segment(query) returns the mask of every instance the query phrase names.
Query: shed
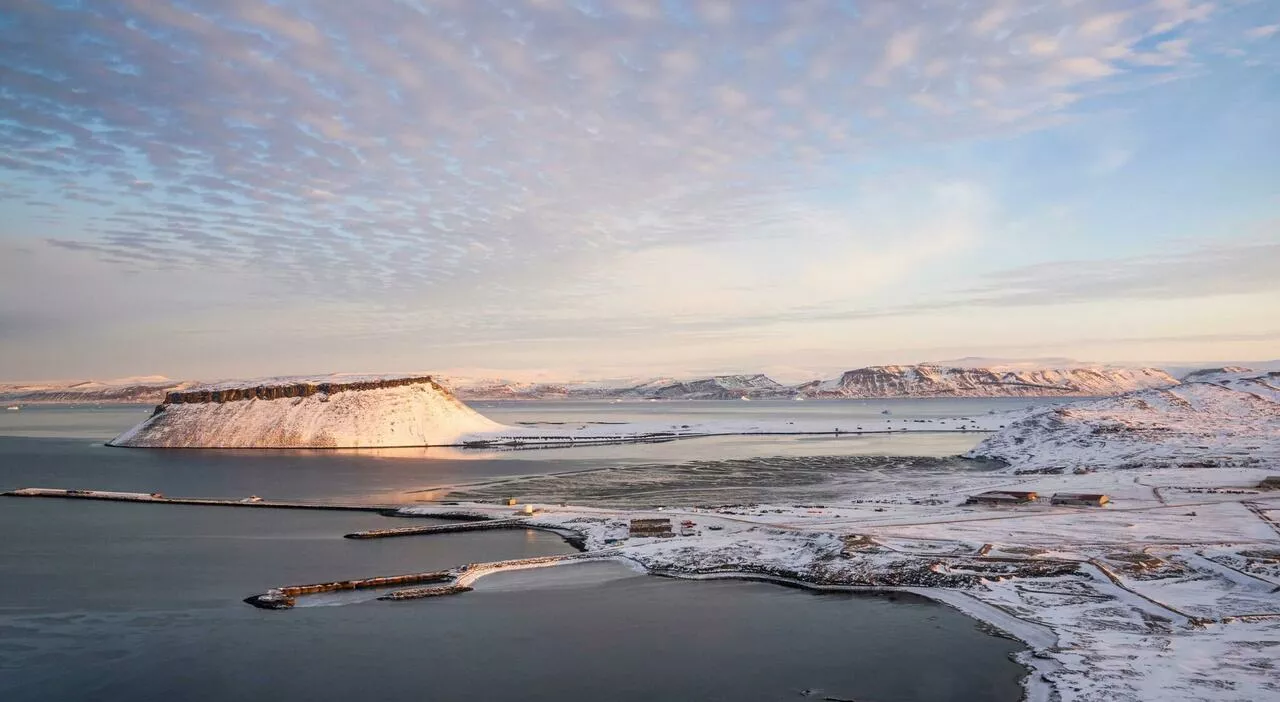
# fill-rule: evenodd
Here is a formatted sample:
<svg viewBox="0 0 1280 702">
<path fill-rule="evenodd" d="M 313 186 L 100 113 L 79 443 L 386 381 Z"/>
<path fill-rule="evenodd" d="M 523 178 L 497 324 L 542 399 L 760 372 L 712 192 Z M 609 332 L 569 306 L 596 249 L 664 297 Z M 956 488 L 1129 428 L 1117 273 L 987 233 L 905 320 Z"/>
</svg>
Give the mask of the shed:
<svg viewBox="0 0 1280 702">
<path fill-rule="evenodd" d="M 1010 504 L 1025 504 L 1035 501 L 1038 497 L 1038 493 L 1031 491 L 988 491 L 969 496 L 965 504 L 1003 505 Z"/>
<path fill-rule="evenodd" d="M 1110 502 L 1109 496 L 1105 494 L 1077 493 L 1056 493 L 1051 498 L 1051 504 L 1056 505 L 1081 506 L 1102 506 Z"/>
<path fill-rule="evenodd" d="M 629 529 L 629 536 L 636 537 L 670 537 L 674 535 L 670 518 L 639 518 L 641 519 L 631 519 Z"/>
</svg>

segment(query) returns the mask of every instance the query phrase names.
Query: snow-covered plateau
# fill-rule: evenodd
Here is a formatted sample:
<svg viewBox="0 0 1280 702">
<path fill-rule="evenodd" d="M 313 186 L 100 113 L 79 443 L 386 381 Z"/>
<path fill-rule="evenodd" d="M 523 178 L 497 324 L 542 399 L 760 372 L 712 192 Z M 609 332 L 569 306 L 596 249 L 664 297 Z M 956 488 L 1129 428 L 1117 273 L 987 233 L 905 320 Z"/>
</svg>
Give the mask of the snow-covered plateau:
<svg viewBox="0 0 1280 702">
<path fill-rule="evenodd" d="M 1149 700 L 1280 701 L 1280 491 L 1261 487 L 1266 476 L 1280 474 L 1280 399 L 1274 374 L 1225 372 L 1203 375 L 1173 390 L 1143 390 L 1120 397 L 1031 411 L 982 443 L 974 452 L 1007 462 L 997 471 L 957 471 L 931 483 L 899 481 L 881 471 L 847 483 L 843 496 L 814 505 L 765 500 L 754 504 L 668 506 L 662 509 L 632 510 L 533 502 L 532 525 L 578 534 L 589 552 L 624 558 L 656 574 L 686 578 L 756 578 L 826 589 L 892 588 L 924 594 L 955 607 L 1026 643 L 1026 698 L 1033 700 L 1144 702 Z M 464 512 L 485 517 L 509 517 L 513 508 L 478 502 L 406 507 L 408 513 Z M 629 536 L 629 518 L 669 518 L 678 535 L 670 538 Z M 968 496 L 987 490 L 1035 492 L 1026 503 L 986 506 L 967 503 Z M 1103 494 L 1110 499 L 1104 506 L 1065 506 L 1047 498 L 1058 493 Z M 518 490 L 518 482 L 496 488 Z"/>
</svg>

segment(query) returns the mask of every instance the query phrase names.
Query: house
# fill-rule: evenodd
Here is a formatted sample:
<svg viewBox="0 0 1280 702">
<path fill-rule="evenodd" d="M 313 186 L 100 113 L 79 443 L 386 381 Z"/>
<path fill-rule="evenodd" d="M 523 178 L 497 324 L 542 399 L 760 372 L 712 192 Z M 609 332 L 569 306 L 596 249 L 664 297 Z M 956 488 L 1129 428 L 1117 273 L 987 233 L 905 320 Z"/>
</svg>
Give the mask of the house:
<svg viewBox="0 0 1280 702">
<path fill-rule="evenodd" d="M 643 518 L 639 519 L 631 519 L 629 529 L 629 536 L 634 537 L 670 537 L 674 536 L 672 529 L 671 519 L 666 518 Z"/>
<path fill-rule="evenodd" d="M 1056 493 L 1051 498 L 1051 504 L 1055 505 L 1076 506 L 1102 506 L 1110 502 L 1109 496 L 1105 494 L 1075 493 Z"/>
<path fill-rule="evenodd" d="M 999 505 L 1010 505 L 1025 504 L 1033 502 L 1039 497 L 1035 491 L 989 491 L 970 496 L 964 504 Z"/>
</svg>

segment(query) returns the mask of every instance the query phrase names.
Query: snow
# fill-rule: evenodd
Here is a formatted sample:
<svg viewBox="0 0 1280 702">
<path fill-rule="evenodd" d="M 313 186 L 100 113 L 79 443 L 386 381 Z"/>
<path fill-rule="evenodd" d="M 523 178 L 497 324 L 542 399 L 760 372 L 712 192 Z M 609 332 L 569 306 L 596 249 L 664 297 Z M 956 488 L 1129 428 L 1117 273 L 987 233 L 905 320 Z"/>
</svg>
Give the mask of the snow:
<svg viewBox="0 0 1280 702">
<path fill-rule="evenodd" d="M 1198 380 L 1170 388 L 1148 390 L 1111 398 L 1033 411 L 975 447 L 968 455 L 1000 459 L 1024 469 L 1064 468 L 1109 468 L 1178 465 L 1262 466 L 1280 460 L 1280 373 L 1262 374 L 1248 372 L 1204 375 Z"/>
<path fill-rule="evenodd" d="M 1108 396 L 1145 388 L 1174 386 L 1179 382 L 1162 370 L 1151 368 L 1121 368 L 1102 366 L 1082 366 L 1063 368 L 998 368 L 948 367 L 923 364 L 911 366 L 875 366 L 847 371 L 840 378 L 819 382 L 803 391 L 821 397 L 867 398 L 904 397 L 1085 396 Z"/>
<path fill-rule="evenodd" d="M 890 418 L 864 420 L 860 419 L 836 425 L 828 421 L 755 418 L 673 424 L 661 422 L 639 422 L 615 424 L 535 425 L 486 430 L 461 437 L 462 442 L 471 445 L 551 445 L 652 440 L 662 438 L 687 438 L 729 435 L 795 435 L 876 434 L 918 432 L 949 432 L 994 431 L 1010 419 L 1004 414 L 988 414 L 969 417 L 907 420 Z"/>
<path fill-rule="evenodd" d="M 1280 387 L 1276 375 L 1228 370 L 1200 375 L 1181 385 L 1005 415 L 907 421 L 883 418 L 840 427 L 841 432 L 994 431 L 971 454 L 1005 461 L 997 471 L 956 471 L 923 479 L 880 469 L 833 481 L 835 498 L 818 505 L 789 503 L 784 490 L 764 491 L 760 504 L 631 511 L 598 506 L 538 504 L 531 525 L 581 535 L 590 554 L 625 560 L 654 573 L 690 578 L 758 578 L 828 589 L 899 589 L 934 597 L 1026 642 L 1031 650 L 1018 658 L 1031 670 L 1026 685 L 1030 699 L 1068 702 L 1170 700 L 1280 700 L 1280 492 L 1257 489 L 1260 479 L 1280 472 Z M 673 425 L 658 422 L 505 427 L 482 417 L 433 384 L 412 385 L 283 399 L 174 404 L 115 441 L 122 445 L 195 446 L 555 445 L 723 434 L 832 433 L 837 428 L 814 422 L 755 418 Z M 1042 500 L 1027 505 L 984 507 L 964 504 L 967 495 L 987 489 L 1103 493 L 1113 500 L 1107 507 L 1061 507 Z M 640 516 L 694 521 L 690 535 L 671 538 L 628 538 L 627 521 Z M 465 501 L 448 507 L 424 504 L 404 510 L 416 514 L 464 511 L 478 516 L 511 517 L 511 507 Z"/>
<path fill-rule="evenodd" d="M 1277 393 L 1274 375 L 1225 372 L 1167 390 L 1142 390 L 1118 398 L 1077 402 L 1057 410 L 1033 410 L 987 439 L 975 453 L 1001 457 L 1009 466 L 997 472 L 958 472 L 930 483 L 900 479 L 885 471 L 869 471 L 858 481 L 834 483 L 847 491 L 822 505 L 773 503 L 628 511 L 601 507 L 537 504 L 533 525 L 579 533 L 589 549 L 634 562 L 650 572 L 684 578 L 756 578 L 826 589 L 897 589 L 933 597 L 1025 642 L 1030 650 L 1018 658 L 1030 670 L 1025 685 L 1030 700 L 1141 702 L 1148 700 L 1280 700 L 1280 492 L 1257 489 L 1259 479 L 1276 472 Z M 1055 492 L 1105 493 L 1113 499 L 1106 507 L 1059 507 L 1046 502 L 991 508 L 963 504 L 965 495 L 992 488 L 1036 491 L 1046 498 Z M 627 538 L 627 519 L 658 516 L 696 523 L 689 535 L 666 538 Z M 427 505 L 405 508 L 414 514 L 461 510 L 487 516 L 509 516 L 511 508 L 466 502 L 446 508 Z M 776 430 L 775 423 L 688 426 L 688 430 Z M 1081 465 L 1091 472 L 1026 472 Z"/>
</svg>

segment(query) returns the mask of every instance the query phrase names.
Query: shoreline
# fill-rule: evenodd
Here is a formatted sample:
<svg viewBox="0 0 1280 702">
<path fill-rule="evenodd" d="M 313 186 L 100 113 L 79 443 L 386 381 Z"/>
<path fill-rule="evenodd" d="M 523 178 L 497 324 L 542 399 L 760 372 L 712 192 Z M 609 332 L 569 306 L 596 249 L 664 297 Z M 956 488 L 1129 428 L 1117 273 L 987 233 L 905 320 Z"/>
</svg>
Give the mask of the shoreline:
<svg viewBox="0 0 1280 702">
<path fill-rule="evenodd" d="M 1026 702 L 1080 699 L 1080 676 L 1091 677 L 1090 659 L 1127 661 L 1137 642 L 1149 637 L 1165 638 L 1176 650 L 1195 651 L 1198 646 L 1241 642 L 1245 647 L 1274 628 L 1271 608 L 1258 609 L 1266 618 L 1233 612 L 1216 620 L 1199 617 L 1183 603 L 1153 592 L 1147 582 L 1124 572 L 1105 573 L 1091 557 L 1077 561 L 1062 553 L 1028 554 L 1023 546 L 977 547 L 960 533 L 948 531 L 948 548 L 932 547 L 930 535 L 910 532 L 917 524 L 877 526 L 858 521 L 856 504 L 838 508 L 821 520 L 805 525 L 811 505 L 791 505 L 785 516 L 772 516 L 781 510 L 761 509 L 754 515 L 694 508 L 661 511 L 533 504 L 537 513 L 518 527 L 555 533 L 577 553 L 504 562 L 462 564 L 449 570 L 447 582 L 388 592 L 377 600 L 408 600 L 466 592 L 477 580 L 494 573 L 605 560 L 619 562 L 642 574 L 688 580 L 747 580 L 821 592 L 913 594 L 955 609 L 997 635 L 1018 641 L 1026 648 L 1011 657 L 1026 672 L 1020 681 Z M 1227 494 L 1215 503 L 1201 501 L 1104 510 L 1001 510 L 1001 514 L 939 522 L 937 526 L 979 524 L 1001 525 L 1013 520 L 1115 515 L 1124 523 L 1132 515 L 1218 506 L 1235 508 L 1255 521 L 1259 518 L 1234 504 L 1243 499 L 1269 504 L 1280 496 Z M 511 517 L 510 506 L 465 502 L 360 508 L 402 518 L 491 520 Z M 618 538 L 630 519 L 652 516 L 696 521 L 698 528 L 678 538 Z M 163 504 L 294 507 L 288 503 L 154 499 L 148 494 L 102 492 L 96 499 Z M 1114 634 L 1091 623 L 1098 616 L 1121 617 L 1150 629 L 1144 633 L 1122 628 Z M 93 491 L 32 490 L 15 496 L 94 498 Z M 1232 548 L 1264 548 L 1275 541 L 1272 533 Z M 1233 570 L 1239 582 L 1257 587 L 1265 577 Z M 1183 553 L 1180 545 L 1165 543 L 1157 553 Z M 280 588 L 271 588 L 263 603 L 278 600 Z M 1078 564 L 1075 574 L 1054 567 L 1063 563 Z M 1034 476 L 1035 481 L 1071 480 L 1060 476 Z"/>
<path fill-rule="evenodd" d="M 632 437 L 600 437 L 540 439 L 502 438 L 491 440 L 471 440 L 455 443 L 372 446 L 135 446 L 104 442 L 104 447 L 141 450 L 172 451 L 216 450 L 221 451 L 369 451 L 401 449 L 448 448 L 480 451 L 497 449 L 510 450 L 560 449 L 580 446 L 623 445 L 657 443 L 705 438 L 747 436 L 815 436 L 852 437 L 876 435 L 933 434 L 993 434 L 997 429 L 924 429 L 905 428 L 901 429 L 837 431 L 763 431 L 687 433 L 677 434 L 655 434 Z"/>
<path fill-rule="evenodd" d="M 960 590 L 925 587 L 905 587 L 816 583 L 800 579 L 743 571 L 726 571 L 714 573 L 684 573 L 651 568 L 621 552 L 541 563 L 501 565 L 466 574 L 454 580 L 454 584 L 469 588 L 484 577 L 500 573 L 546 568 L 565 567 L 595 562 L 618 562 L 638 573 L 653 577 L 698 581 L 731 580 L 765 583 L 823 593 L 845 593 L 859 595 L 889 595 L 903 593 L 917 596 L 950 608 L 1006 637 L 1027 647 L 1012 659 L 1027 671 L 1020 682 L 1023 692 L 1020 702 L 1051 702 L 1054 687 L 1043 677 L 1061 667 L 1053 659 L 1037 655 L 1041 650 L 1057 645 L 1058 637 L 1048 626 L 1023 619 L 975 598 Z"/>
</svg>

